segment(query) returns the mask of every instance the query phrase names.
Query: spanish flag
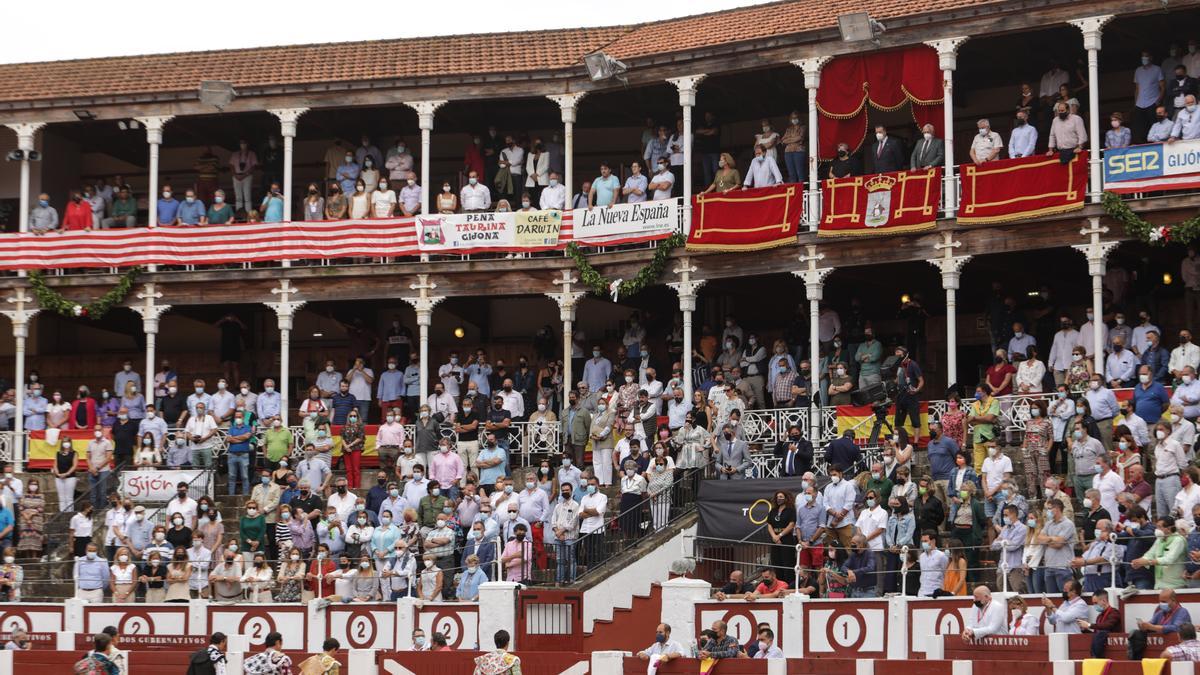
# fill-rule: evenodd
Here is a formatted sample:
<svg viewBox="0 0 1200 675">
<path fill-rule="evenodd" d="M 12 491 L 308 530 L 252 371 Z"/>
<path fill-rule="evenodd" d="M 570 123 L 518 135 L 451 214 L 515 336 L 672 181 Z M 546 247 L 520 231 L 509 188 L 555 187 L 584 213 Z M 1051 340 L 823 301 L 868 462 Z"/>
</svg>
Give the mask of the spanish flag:
<svg viewBox="0 0 1200 675">
<path fill-rule="evenodd" d="M 73 447 L 78 455 L 79 469 L 87 470 L 86 445 L 93 439 L 93 431 L 89 429 L 61 430 L 56 429 L 29 431 L 28 469 L 46 470 L 53 469 L 55 464 L 55 456 L 63 438 L 71 438 Z M 109 437 L 109 432 L 106 428 L 104 436 Z"/>
<path fill-rule="evenodd" d="M 854 430 L 856 441 L 861 442 L 868 438 L 875 422 L 875 415 L 873 406 L 861 406 L 844 405 L 836 407 L 837 423 L 837 432 L 840 437 L 845 431 Z M 920 427 L 917 439 L 912 439 L 914 445 L 924 445 L 928 443 L 929 437 L 929 419 L 927 402 L 919 402 Z M 895 420 L 895 405 L 887 410 L 886 420 L 889 426 Z M 881 439 L 887 435 L 885 426 L 880 433 Z M 911 424 L 906 418 L 905 427 L 911 429 Z"/>
</svg>

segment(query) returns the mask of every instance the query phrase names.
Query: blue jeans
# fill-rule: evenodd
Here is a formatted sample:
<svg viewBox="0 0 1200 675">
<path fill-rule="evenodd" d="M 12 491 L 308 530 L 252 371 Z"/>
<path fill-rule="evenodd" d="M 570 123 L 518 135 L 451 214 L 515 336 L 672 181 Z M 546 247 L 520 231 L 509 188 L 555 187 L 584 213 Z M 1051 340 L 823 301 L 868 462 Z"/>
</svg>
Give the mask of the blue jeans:
<svg viewBox="0 0 1200 675">
<path fill-rule="evenodd" d="M 1044 569 L 1040 567 L 1030 570 L 1030 587 L 1029 592 L 1037 594 L 1044 593 L 1045 589 Z"/>
<path fill-rule="evenodd" d="M 559 541 L 555 543 L 557 564 L 556 573 L 556 581 L 560 583 L 571 583 L 574 581 L 576 572 L 575 565 L 575 554 L 574 547 L 575 541 L 569 539 Z"/>
<path fill-rule="evenodd" d="M 1045 583 L 1044 593 L 1049 594 L 1058 594 L 1062 592 L 1065 583 L 1073 578 L 1073 574 L 1069 569 L 1059 568 L 1044 568 L 1043 572 Z"/>
<path fill-rule="evenodd" d="M 788 182 L 795 183 L 804 183 L 807 176 L 807 151 L 797 151 L 795 152 L 785 152 L 784 155 L 785 164 L 788 176 Z"/>
<path fill-rule="evenodd" d="M 865 588 L 850 587 L 850 598 L 873 598 L 877 597 L 876 591 L 875 587 Z"/>
<path fill-rule="evenodd" d="M 104 507 L 109 484 L 110 470 L 99 471 L 96 475 L 89 474 L 89 478 L 91 498 L 94 509 L 98 511 Z"/>
<path fill-rule="evenodd" d="M 229 495 L 248 494 L 251 489 L 249 481 L 249 452 L 231 453 L 228 456 L 228 491 Z M 239 476 L 245 491 L 240 494 L 236 488 Z"/>
</svg>

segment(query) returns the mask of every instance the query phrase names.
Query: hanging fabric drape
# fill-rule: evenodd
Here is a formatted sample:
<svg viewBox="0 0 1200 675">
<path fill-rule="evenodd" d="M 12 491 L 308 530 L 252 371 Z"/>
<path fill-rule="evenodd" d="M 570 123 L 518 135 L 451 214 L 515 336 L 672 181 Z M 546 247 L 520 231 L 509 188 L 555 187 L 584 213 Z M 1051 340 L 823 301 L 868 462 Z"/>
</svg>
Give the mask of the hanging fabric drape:
<svg viewBox="0 0 1200 675">
<path fill-rule="evenodd" d="M 832 159 L 836 154 L 836 145 L 844 141 L 855 151 L 867 136 L 867 106 L 886 111 L 896 110 L 909 103 L 914 121 L 918 128 L 926 123 L 933 123 L 937 135 L 942 135 L 942 76 L 936 51 L 926 46 L 915 46 L 902 50 L 838 57 L 823 67 L 816 105 L 819 113 L 819 150 L 821 159 Z"/>
</svg>

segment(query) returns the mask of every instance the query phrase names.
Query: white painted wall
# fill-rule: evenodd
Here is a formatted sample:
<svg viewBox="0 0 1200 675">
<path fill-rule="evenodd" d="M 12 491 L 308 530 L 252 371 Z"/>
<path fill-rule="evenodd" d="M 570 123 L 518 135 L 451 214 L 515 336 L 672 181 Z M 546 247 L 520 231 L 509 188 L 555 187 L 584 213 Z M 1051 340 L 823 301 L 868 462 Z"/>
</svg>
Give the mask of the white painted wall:
<svg viewBox="0 0 1200 675">
<path fill-rule="evenodd" d="M 633 595 L 649 595 L 652 584 L 666 581 L 669 577 L 669 568 L 671 563 L 687 554 L 684 550 L 685 537 L 688 542 L 696 535 L 694 525 L 679 532 L 675 537 L 616 572 L 599 584 L 583 592 L 584 632 L 591 632 L 597 619 L 611 620 L 616 607 L 629 608 L 632 604 Z"/>
</svg>

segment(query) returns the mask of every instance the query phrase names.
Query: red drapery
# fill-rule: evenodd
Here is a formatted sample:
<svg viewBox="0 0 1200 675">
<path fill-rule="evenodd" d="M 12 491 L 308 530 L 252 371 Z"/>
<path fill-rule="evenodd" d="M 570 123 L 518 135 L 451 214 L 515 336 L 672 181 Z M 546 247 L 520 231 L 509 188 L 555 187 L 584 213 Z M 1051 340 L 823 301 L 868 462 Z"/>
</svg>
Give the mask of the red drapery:
<svg viewBox="0 0 1200 675">
<path fill-rule="evenodd" d="M 867 105 L 886 111 L 895 110 L 909 102 L 916 126 L 932 123 L 938 136 L 942 134 L 942 107 L 943 97 L 942 76 L 936 51 L 926 46 L 916 46 L 901 50 L 835 58 L 822 69 L 817 101 L 819 115 L 819 155 L 821 159 L 832 159 L 836 154 L 836 145 L 844 141 L 856 150 L 867 135 Z"/>
<path fill-rule="evenodd" d="M 687 250 L 746 251 L 760 250 L 795 242 L 803 209 L 802 184 L 783 184 L 772 187 L 733 191 L 726 194 L 694 195 L 692 226 L 686 244 Z"/>
</svg>

